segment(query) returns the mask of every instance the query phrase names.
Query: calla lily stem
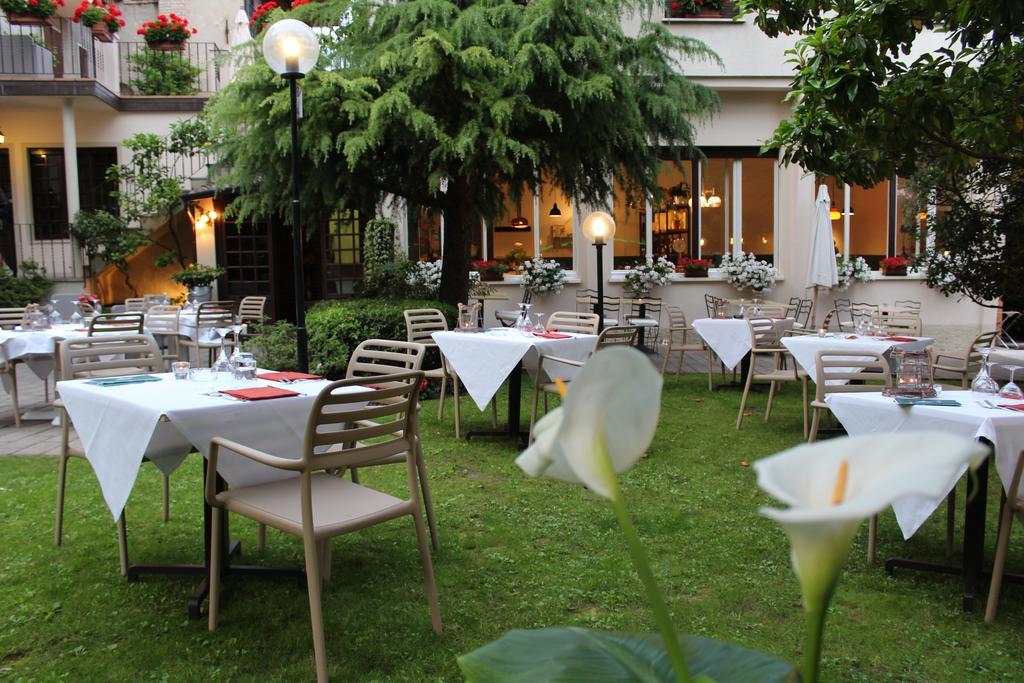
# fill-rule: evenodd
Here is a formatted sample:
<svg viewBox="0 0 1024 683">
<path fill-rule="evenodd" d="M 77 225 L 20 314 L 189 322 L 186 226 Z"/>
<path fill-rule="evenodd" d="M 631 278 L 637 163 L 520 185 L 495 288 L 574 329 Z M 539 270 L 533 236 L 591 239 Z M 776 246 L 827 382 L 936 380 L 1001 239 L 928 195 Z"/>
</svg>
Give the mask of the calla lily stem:
<svg viewBox="0 0 1024 683">
<path fill-rule="evenodd" d="M 663 598 L 647 559 L 646 554 L 621 493 L 611 459 L 607 451 L 603 429 L 599 435 L 597 456 L 602 468 L 606 468 L 607 483 L 610 489 L 612 505 L 626 541 L 636 570 L 644 587 L 666 650 L 673 667 L 678 683 L 691 683 L 692 679 L 675 630 Z"/>
<path fill-rule="evenodd" d="M 826 597 L 819 605 L 808 605 L 806 612 L 806 626 L 801 682 L 806 683 L 817 683 L 819 677 L 820 657 L 825 621 L 829 601 Z"/>
</svg>

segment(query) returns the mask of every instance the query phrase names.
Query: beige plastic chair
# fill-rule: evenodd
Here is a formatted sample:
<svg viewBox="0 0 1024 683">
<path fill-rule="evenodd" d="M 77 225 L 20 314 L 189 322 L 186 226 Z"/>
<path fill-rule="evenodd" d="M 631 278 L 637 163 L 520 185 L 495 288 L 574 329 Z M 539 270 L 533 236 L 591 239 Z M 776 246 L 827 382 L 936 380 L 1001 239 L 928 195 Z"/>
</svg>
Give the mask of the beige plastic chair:
<svg viewBox="0 0 1024 683">
<path fill-rule="evenodd" d="M 106 335 L 143 334 L 144 330 L 144 313 L 107 313 L 95 315 L 89 323 L 88 336 Z"/>
<path fill-rule="evenodd" d="M 1015 517 L 1024 521 L 1024 497 L 1019 495 L 1020 482 L 1024 473 L 1024 450 L 1019 455 L 1008 490 L 1010 494 L 1006 499 L 1002 507 L 999 525 L 999 531 L 986 610 L 985 619 L 987 623 L 993 622 L 996 617 L 1008 550 L 1009 539 Z"/>
<path fill-rule="evenodd" d="M 218 437 L 211 441 L 205 491 L 206 499 L 213 509 L 210 542 L 211 553 L 208 628 L 214 631 L 218 622 L 222 556 L 221 527 L 225 512 L 242 515 L 302 538 L 317 678 L 321 682 L 329 680 L 321 601 L 322 582 L 330 577 L 330 538 L 404 516 L 412 516 L 415 526 L 433 630 L 440 634 L 442 626 L 432 564 L 418 495 L 416 455 L 420 447 L 416 405 L 422 371 L 384 375 L 371 383 L 364 378 L 342 380 L 328 385 L 318 396 L 307 423 L 302 456 L 298 459 L 284 458 Z M 300 475 L 265 484 L 218 491 L 216 474 L 220 449 L 226 449 L 259 463 Z M 325 470 L 352 468 L 398 457 L 406 462 L 408 498 L 399 498 L 329 474 Z M 350 393 L 334 392 L 365 383 L 387 386 Z M 364 420 L 373 420 L 373 426 L 353 426 Z M 369 402 L 373 405 L 363 408 L 353 407 Z"/>
<path fill-rule="evenodd" d="M 752 344 L 749 367 L 735 427 L 740 428 L 753 381 L 770 381 L 770 387 L 764 419 L 765 423 L 769 419 L 778 383 L 791 381 L 800 382 L 802 387 L 803 433 L 806 437 L 808 426 L 807 393 L 808 376 L 801 370 L 786 348 L 779 343 L 777 327 L 771 319 L 759 318 L 749 320 Z M 757 371 L 758 357 L 769 357 L 772 361 L 772 369 L 768 371 Z"/>
<path fill-rule="evenodd" d="M 424 309 L 408 309 L 403 311 L 408 341 L 422 344 L 427 348 L 438 348 L 431 335 L 435 332 L 448 331 L 448 324 L 442 312 L 437 309 L 426 308 Z M 448 380 L 451 378 L 455 417 L 455 439 L 461 438 L 461 395 L 459 379 L 456 372 L 449 366 L 443 353 L 438 350 L 442 367 L 423 371 L 427 379 L 441 379 L 438 413 L 438 420 L 443 421 L 446 393 Z M 497 423 L 497 414 L 496 399 L 491 399 L 492 427 L 496 429 Z"/>
<path fill-rule="evenodd" d="M 17 307 L 15 308 L 0 308 L 0 329 L 12 329 L 21 325 L 25 317 L 27 307 Z"/>
<path fill-rule="evenodd" d="M 888 361 L 882 353 L 865 350 L 821 350 L 815 355 L 815 374 L 816 388 L 814 400 L 810 403 L 813 411 L 808 443 L 816 442 L 820 421 L 821 411 L 830 409 L 825 399 L 829 393 L 851 393 L 880 392 L 886 388 L 892 388 L 892 380 Z M 863 382 L 855 384 L 851 381 Z"/>
<path fill-rule="evenodd" d="M 919 316 L 907 315 L 881 315 L 872 317 L 873 323 L 877 325 L 885 325 L 890 335 L 899 335 L 921 337 L 923 330 L 922 321 Z"/>
<path fill-rule="evenodd" d="M 17 365 L 21 363 L 21 359 L 10 359 L 4 346 L 0 345 L 0 375 L 5 375 L 8 379 L 8 385 L 14 413 L 14 420 L 16 429 L 21 427 L 21 414 L 18 397 L 17 374 Z"/>
<path fill-rule="evenodd" d="M 219 350 L 221 345 L 219 340 L 211 338 L 217 336 L 212 332 L 216 328 L 231 328 L 233 320 L 234 302 L 230 301 L 211 301 L 200 304 L 196 313 L 195 339 L 182 335 L 180 342 L 181 346 L 188 349 L 188 360 L 194 364 L 201 364 L 203 350 L 207 352 L 209 364 L 212 365 L 215 355 Z M 230 340 L 226 340 L 224 345 L 231 346 Z M 208 336 L 208 340 L 203 339 Z"/>
<path fill-rule="evenodd" d="M 124 308 L 125 312 L 145 312 L 145 297 L 132 297 L 130 298 L 126 298 L 124 302 Z"/>
<path fill-rule="evenodd" d="M 544 394 L 544 412 L 548 410 L 547 395 L 555 395 L 559 393 L 557 385 L 553 379 L 558 376 L 557 370 L 552 378 L 551 364 L 569 366 L 578 368 L 583 366 L 585 362 L 549 355 L 539 354 L 538 369 L 534 382 L 529 433 L 529 438 L 532 443 L 534 426 L 537 419 L 539 395 Z M 598 337 L 591 355 L 601 349 L 618 345 L 633 346 L 636 342 L 638 328 L 634 326 L 613 326 L 604 329 Z M 552 381 L 544 382 L 542 377 L 546 374 Z M 566 384 L 570 381 L 562 379 Z M 544 370 L 547 363 L 548 369 Z"/>
<path fill-rule="evenodd" d="M 565 333 L 597 334 L 600 318 L 596 313 L 575 312 L 567 311 L 558 311 L 551 314 L 546 326 L 548 330 Z"/>
<path fill-rule="evenodd" d="M 684 364 L 684 357 L 686 352 L 696 352 L 705 353 L 707 358 L 708 391 L 712 391 L 712 377 L 713 355 L 711 349 L 696 335 L 697 341 L 693 342 L 688 342 L 688 334 L 694 333 L 694 328 L 688 325 L 685 315 L 681 308 L 670 304 L 666 308 L 669 319 L 669 325 L 667 331 L 667 347 L 664 352 L 664 356 L 661 371 L 663 376 L 666 372 L 670 356 L 674 353 L 680 354 L 675 376 L 677 384 Z"/>
<path fill-rule="evenodd" d="M 146 330 L 156 338 L 163 353 L 163 361 L 170 362 L 178 360 L 181 354 L 181 341 L 189 337 L 180 333 L 180 306 L 156 304 L 150 307 L 146 314 L 145 321 Z"/>
<path fill-rule="evenodd" d="M 104 376 L 119 376 L 161 372 L 163 363 L 162 355 L 153 337 L 147 334 L 124 334 L 70 339 L 61 341 L 59 354 L 62 380 L 68 380 Z M 58 399 L 54 403 L 60 412 L 61 432 L 61 444 L 58 469 L 56 516 L 54 540 L 56 545 L 62 545 L 63 510 L 66 486 L 67 464 L 71 457 L 84 458 L 84 452 L 70 447 L 70 420 L 62 401 Z M 128 564 L 125 522 L 123 512 L 117 522 L 121 574 L 126 575 Z M 163 518 L 165 522 L 169 519 L 169 475 L 163 475 Z"/>
<path fill-rule="evenodd" d="M 256 323 L 263 322 L 265 306 L 267 296 L 246 296 L 239 302 L 238 309 L 238 314 L 243 323 Z"/>
<path fill-rule="evenodd" d="M 934 370 L 949 373 L 961 377 L 961 388 L 968 388 L 971 373 L 982 364 L 982 357 L 978 349 L 994 346 L 998 335 L 996 331 L 981 333 L 970 343 L 962 356 L 940 352 L 936 353 L 934 364 Z"/>
</svg>

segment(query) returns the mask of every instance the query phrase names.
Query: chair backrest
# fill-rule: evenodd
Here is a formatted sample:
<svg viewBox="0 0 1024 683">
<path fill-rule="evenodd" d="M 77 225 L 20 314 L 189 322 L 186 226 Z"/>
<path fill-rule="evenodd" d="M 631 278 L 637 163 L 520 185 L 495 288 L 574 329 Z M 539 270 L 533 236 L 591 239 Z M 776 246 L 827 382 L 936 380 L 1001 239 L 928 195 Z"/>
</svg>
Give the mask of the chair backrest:
<svg viewBox="0 0 1024 683">
<path fill-rule="evenodd" d="M 771 305 L 762 305 L 758 307 L 760 312 L 759 317 L 784 318 L 788 317 L 788 310 L 786 306 L 778 305 L 773 306 Z"/>
<path fill-rule="evenodd" d="M 576 312 L 592 312 L 597 300 L 597 294 L 595 290 L 589 289 L 578 289 L 575 293 Z"/>
<path fill-rule="evenodd" d="M 570 332 L 588 334 L 597 334 L 600 318 L 596 313 L 582 313 L 563 311 L 558 311 L 551 314 L 548 320 L 547 328 L 553 331 L 560 332 Z"/>
<path fill-rule="evenodd" d="M 26 312 L 26 307 L 18 307 L 16 308 L 0 308 L 0 329 L 11 328 L 21 325 Z"/>
<path fill-rule="evenodd" d="M 753 318 L 748 320 L 751 334 L 752 349 L 756 350 L 761 349 L 770 348 L 774 349 L 779 347 L 779 334 L 773 320 L 766 318 Z"/>
<path fill-rule="evenodd" d="M 660 314 L 662 306 L 662 298 L 655 298 L 648 297 L 644 298 L 638 298 L 630 300 L 631 306 L 631 316 L 640 317 L 641 304 L 643 307 L 644 313 L 643 317 L 658 320 L 660 321 Z"/>
<path fill-rule="evenodd" d="M 410 485 L 414 482 L 416 474 L 414 456 L 417 451 L 416 443 L 419 437 L 416 405 L 423 373 L 418 370 L 384 375 L 347 379 L 334 382 L 324 388 L 317 397 L 307 423 L 304 450 L 301 460 L 304 473 L 333 468 L 355 467 L 405 453 L 409 464 Z M 365 404 L 364 408 L 349 409 L 353 404 Z M 415 486 L 411 485 L 410 494 L 415 497 Z M 307 477 L 301 485 L 308 487 Z"/>
<path fill-rule="evenodd" d="M 406 372 L 420 370 L 426 349 L 423 344 L 415 342 L 380 339 L 372 339 L 361 342 L 351 353 L 346 372 L 346 379 Z"/>
<path fill-rule="evenodd" d="M 407 336 L 406 342 L 418 342 L 432 345 L 434 343 L 431 334 L 440 331 L 448 331 L 448 324 L 441 310 L 430 308 L 423 309 L 407 309 L 403 311 Z"/>
<path fill-rule="evenodd" d="M 1024 317 L 1020 311 L 1004 311 L 999 326 L 999 342 L 1004 346 L 1008 348 L 1015 349 L 1022 348 L 1018 339 L 1024 339 Z"/>
<path fill-rule="evenodd" d="M 878 392 L 893 385 L 888 361 L 882 353 L 864 350 L 823 350 L 817 352 L 815 358 L 816 401 L 823 401 L 826 394 L 833 393 L 851 393 Z"/>
<path fill-rule="evenodd" d="M 708 318 L 717 318 L 728 304 L 726 300 L 707 293 L 705 295 L 705 301 Z"/>
<path fill-rule="evenodd" d="M 895 300 L 893 308 L 899 310 L 912 312 L 919 315 L 921 311 L 922 305 L 920 301 L 910 300 Z"/>
<path fill-rule="evenodd" d="M 835 309 L 828 311 L 828 312 L 823 320 L 821 325 L 821 329 L 828 331 L 832 321 L 835 317 L 837 315 L 837 311 Z"/>
<path fill-rule="evenodd" d="M 871 319 L 877 324 L 886 326 L 890 334 L 897 334 L 913 336 L 921 336 L 923 329 L 921 318 L 917 316 L 904 315 L 902 316 L 875 316 Z"/>
<path fill-rule="evenodd" d="M 179 334 L 180 312 L 180 307 L 175 305 L 161 305 L 152 305 L 146 314 L 145 321 L 146 329 L 152 334 Z"/>
<path fill-rule="evenodd" d="M 80 301 L 76 303 L 79 312 L 82 317 L 91 317 L 96 315 L 96 308 L 92 304 L 87 302 Z"/>
<path fill-rule="evenodd" d="M 60 346 L 61 372 L 63 380 L 67 380 L 91 376 L 99 372 L 108 374 L 114 370 L 119 375 L 126 375 L 148 373 L 158 373 L 163 371 L 163 354 L 150 334 L 121 334 L 119 335 L 104 335 L 100 337 L 72 338 L 61 341 Z"/>
<path fill-rule="evenodd" d="M 794 316 L 795 323 L 799 324 L 801 326 L 806 327 L 809 323 L 813 307 L 813 301 L 810 299 L 801 299 Z"/>
<path fill-rule="evenodd" d="M 612 326 L 604 329 L 600 334 L 596 342 L 595 351 L 608 347 L 621 345 L 630 346 L 634 345 L 637 338 L 638 328 L 634 326 Z"/>
<path fill-rule="evenodd" d="M 673 305 L 666 305 L 666 311 L 668 315 L 670 329 L 682 329 L 687 327 L 687 322 L 686 317 L 683 311 L 680 307 Z"/>
<path fill-rule="evenodd" d="M 133 297 L 131 298 L 126 298 L 124 302 L 124 312 L 145 312 L 145 301 L 144 297 Z"/>
<path fill-rule="evenodd" d="M 855 324 L 861 319 L 864 318 L 870 320 L 874 317 L 879 315 L 879 307 L 877 304 L 863 303 L 852 303 L 850 306 L 850 312 Z"/>
<path fill-rule="evenodd" d="M 98 314 L 93 317 L 89 324 L 88 333 L 90 337 L 101 334 L 113 334 L 117 335 L 132 334 L 142 334 L 144 330 L 144 314 L 140 312 L 132 313 L 116 313 Z"/>
<path fill-rule="evenodd" d="M 239 302 L 238 309 L 238 314 L 243 322 L 263 322 L 265 306 L 267 296 L 246 296 Z"/>
<path fill-rule="evenodd" d="M 980 366 L 983 360 L 979 350 L 986 347 L 992 347 L 997 343 L 998 335 L 998 331 L 990 331 L 978 335 L 971 343 L 968 347 L 964 356 L 965 362 L 964 369 L 966 370 L 975 365 Z"/>
<path fill-rule="evenodd" d="M 196 328 L 216 328 L 231 327 L 233 320 L 233 313 L 235 305 L 233 301 L 226 300 L 205 302 L 199 304 L 196 315 Z"/>
</svg>

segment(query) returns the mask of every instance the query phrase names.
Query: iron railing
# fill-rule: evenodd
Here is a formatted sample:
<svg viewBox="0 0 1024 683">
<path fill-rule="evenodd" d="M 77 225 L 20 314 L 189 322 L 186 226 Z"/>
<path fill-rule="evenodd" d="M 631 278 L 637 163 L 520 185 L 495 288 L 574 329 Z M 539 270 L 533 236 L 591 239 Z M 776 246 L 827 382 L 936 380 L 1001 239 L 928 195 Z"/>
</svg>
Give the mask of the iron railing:
<svg viewBox="0 0 1024 683">
<path fill-rule="evenodd" d="M 119 42 L 118 47 L 120 66 L 120 90 L 122 95 L 151 96 L 184 95 L 207 95 L 216 91 L 220 85 L 219 55 L 223 52 L 215 43 L 186 41 L 180 51 L 158 51 L 150 49 L 144 42 Z"/>
<path fill-rule="evenodd" d="M 59 17 L 54 17 L 54 26 L 34 26 L 12 25 L 5 17 L 0 19 L 0 77 L 97 78 L 97 56 L 93 36 L 88 28 Z"/>
<path fill-rule="evenodd" d="M 83 258 L 81 250 L 70 238 L 56 239 L 39 239 L 51 235 L 52 231 L 40 231 L 32 224 L 14 224 L 13 229 L 16 263 L 8 264 L 15 272 L 23 261 L 33 261 L 45 270 L 47 277 L 57 281 L 83 281 Z"/>
</svg>

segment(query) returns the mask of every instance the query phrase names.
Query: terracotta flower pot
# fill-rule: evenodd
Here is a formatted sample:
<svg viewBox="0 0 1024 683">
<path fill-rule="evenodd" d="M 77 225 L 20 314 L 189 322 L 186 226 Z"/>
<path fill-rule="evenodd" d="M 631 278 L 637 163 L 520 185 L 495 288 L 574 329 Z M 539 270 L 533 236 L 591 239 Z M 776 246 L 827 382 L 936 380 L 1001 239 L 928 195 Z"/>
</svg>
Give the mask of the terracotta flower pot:
<svg viewBox="0 0 1024 683">
<path fill-rule="evenodd" d="M 7 11 L 7 16 L 8 22 L 13 25 L 38 26 L 53 26 L 53 20 L 49 17 L 40 17 L 32 15 Z"/>
<path fill-rule="evenodd" d="M 148 48 L 155 51 L 168 51 L 166 52 L 176 51 L 180 52 L 184 49 L 185 43 L 183 42 L 153 42 L 151 43 L 146 43 Z"/>
<path fill-rule="evenodd" d="M 101 21 L 93 24 L 89 27 L 92 33 L 94 38 L 100 42 L 107 43 L 113 42 L 113 35 L 106 23 Z"/>
</svg>

